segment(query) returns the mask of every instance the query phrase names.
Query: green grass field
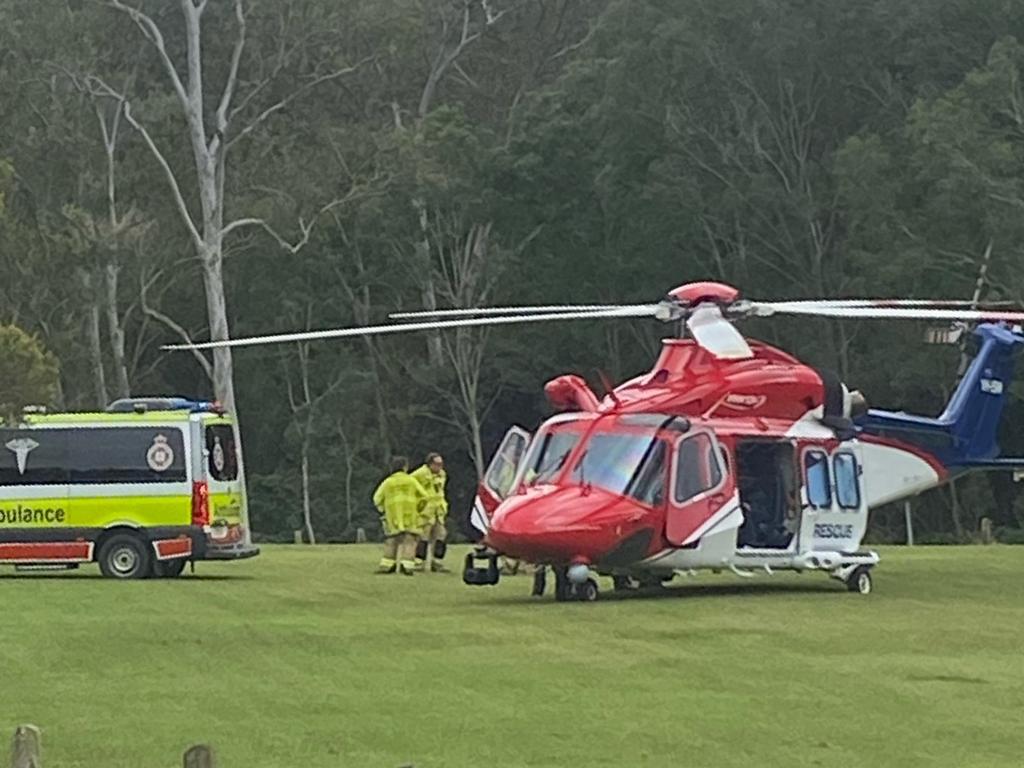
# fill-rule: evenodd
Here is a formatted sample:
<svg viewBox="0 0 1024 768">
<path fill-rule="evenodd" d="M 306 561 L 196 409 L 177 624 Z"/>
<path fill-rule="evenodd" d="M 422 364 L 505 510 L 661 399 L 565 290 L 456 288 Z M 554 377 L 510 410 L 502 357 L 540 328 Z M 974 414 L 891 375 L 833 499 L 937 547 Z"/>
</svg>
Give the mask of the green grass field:
<svg viewBox="0 0 1024 768">
<path fill-rule="evenodd" d="M 16 575 L 6 568 L 0 586 L 3 610 L 0 725 L 8 735 L 22 721 L 43 727 L 45 768 L 138 768 L 179 765 L 182 748 L 203 740 L 215 745 L 222 768 L 286 768 L 513 766 L 1020 766 L 1024 760 L 1024 547 L 885 549 L 871 596 L 855 595 L 818 573 L 747 580 L 703 574 L 657 596 L 622 598 L 607 593 L 592 605 L 530 599 L 528 576 L 505 578 L 497 588 L 466 588 L 458 575 L 372 576 L 378 552 L 372 546 L 317 548 L 271 547 L 253 561 L 203 565 L 177 581 L 120 583 L 100 579 L 94 566 L 69 575 Z"/>
</svg>

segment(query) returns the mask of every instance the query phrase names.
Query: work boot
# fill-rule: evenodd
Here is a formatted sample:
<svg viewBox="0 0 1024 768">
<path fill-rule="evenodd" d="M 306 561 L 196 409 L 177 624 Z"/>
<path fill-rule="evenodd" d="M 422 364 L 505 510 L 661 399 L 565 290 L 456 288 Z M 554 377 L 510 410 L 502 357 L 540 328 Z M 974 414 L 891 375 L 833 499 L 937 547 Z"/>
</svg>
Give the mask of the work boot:
<svg viewBox="0 0 1024 768">
<path fill-rule="evenodd" d="M 379 566 L 375 573 L 379 575 L 386 574 L 392 574 L 396 572 L 397 565 L 383 566 Z"/>
<path fill-rule="evenodd" d="M 439 573 L 448 573 L 449 571 L 442 562 L 436 561 L 431 562 L 431 571 Z"/>
</svg>

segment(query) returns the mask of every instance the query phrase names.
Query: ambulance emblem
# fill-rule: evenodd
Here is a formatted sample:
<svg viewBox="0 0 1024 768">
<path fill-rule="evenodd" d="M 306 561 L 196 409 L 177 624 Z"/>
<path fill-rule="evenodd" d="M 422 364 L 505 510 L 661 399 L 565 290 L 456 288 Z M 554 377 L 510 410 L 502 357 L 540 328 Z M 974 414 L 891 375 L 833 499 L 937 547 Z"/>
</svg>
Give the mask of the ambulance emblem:
<svg viewBox="0 0 1024 768">
<path fill-rule="evenodd" d="M 215 437 L 214 448 L 213 446 L 212 457 L 213 463 L 215 468 L 218 473 L 223 473 L 225 466 L 225 454 L 219 437 Z"/>
<path fill-rule="evenodd" d="M 20 475 L 24 475 L 27 465 L 28 454 L 40 445 L 37 442 L 29 438 L 19 438 L 10 441 L 5 444 L 6 448 L 15 454 L 19 473 Z"/>
<path fill-rule="evenodd" d="M 158 434 L 155 438 L 146 455 L 147 464 L 154 471 L 159 472 L 163 472 L 170 468 L 174 461 L 174 454 L 173 450 L 169 444 L 166 436 Z"/>
</svg>

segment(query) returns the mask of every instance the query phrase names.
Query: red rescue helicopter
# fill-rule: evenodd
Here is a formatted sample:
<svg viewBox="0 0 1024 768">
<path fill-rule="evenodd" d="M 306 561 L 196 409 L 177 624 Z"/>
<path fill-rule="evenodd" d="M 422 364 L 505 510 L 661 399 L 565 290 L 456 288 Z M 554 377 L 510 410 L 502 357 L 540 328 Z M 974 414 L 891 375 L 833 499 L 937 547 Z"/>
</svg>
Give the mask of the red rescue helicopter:
<svg viewBox="0 0 1024 768">
<path fill-rule="evenodd" d="M 480 544 L 466 559 L 462 578 L 469 585 L 498 583 L 500 554 L 539 565 L 533 594 L 543 593 L 546 568 L 554 570 L 556 600 L 594 600 L 599 593 L 594 574 L 611 576 L 617 590 L 661 584 L 680 573 L 729 570 L 744 576 L 781 570 L 823 571 L 862 595 L 872 591 L 871 569 L 880 561 L 876 552 L 861 549 L 870 509 L 916 494 L 968 472 L 995 469 L 1024 470 L 1024 458 L 1000 457 L 997 433 L 1017 350 L 1024 341 L 1024 312 L 977 308 L 969 302 L 853 299 L 758 302 L 741 299 L 738 289 L 716 282 L 686 283 L 655 304 L 480 308 L 392 314 L 414 322 L 168 346 L 173 349 L 247 345 L 445 328 L 566 320 L 650 317 L 676 325 L 678 334 L 665 340 L 653 368 L 598 397 L 580 376 L 562 375 L 545 384 L 546 397 L 557 412 L 532 434 L 518 426 L 509 430 L 481 480 L 470 519 Z M 911 319 L 972 323 L 979 348 L 942 414 L 934 418 L 867 408 L 863 397 L 827 372 L 814 370 L 783 350 L 742 336 L 732 321 L 773 315 Z"/>
</svg>

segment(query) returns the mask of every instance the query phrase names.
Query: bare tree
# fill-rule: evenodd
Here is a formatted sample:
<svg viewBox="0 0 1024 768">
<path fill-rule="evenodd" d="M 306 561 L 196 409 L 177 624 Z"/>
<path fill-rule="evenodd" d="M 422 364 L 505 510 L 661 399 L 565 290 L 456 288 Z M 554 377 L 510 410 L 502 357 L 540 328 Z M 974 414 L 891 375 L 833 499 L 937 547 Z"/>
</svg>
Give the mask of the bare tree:
<svg viewBox="0 0 1024 768">
<path fill-rule="evenodd" d="M 467 223 L 462 215 L 437 213 L 430 222 L 429 229 L 431 247 L 437 255 L 438 264 L 433 277 L 439 295 L 449 306 L 460 307 L 480 306 L 488 301 L 507 256 L 491 239 L 492 224 Z M 488 328 L 458 328 L 440 337 L 444 359 L 454 375 L 456 388 L 441 386 L 440 393 L 450 405 L 453 418 L 451 422 L 463 431 L 478 476 L 482 476 L 485 466 L 481 433 L 482 422 L 495 399 L 485 397 L 480 387 L 489 337 Z"/>
<path fill-rule="evenodd" d="M 425 81 L 421 90 L 416 112 L 415 124 L 418 131 L 433 106 L 438 86 L 449 71 L 460 68 L 459 58 L 489 30 L 516 7 L 515 2 L 501 10 L 495 10 L 489 0 L 445 0 L 439 9 L 436 23 L 437 43 Z M 429 310 L 437 309 L 437 288 L 434 284 L 429 232 L 429 204 L 422 196 L 415 196 L 411 202 L 419 224 L 419 237 L 414 247 L 416 264 L 422 277 L 421 294 L 424 307 Z M 437 366 L 443 364 L 444 354 L 441 336 L 438 332 L 426 333 L 428 356 L 431 364 Z M 402 127 L 401 111 L 395 103 L 393 107 L 397 127 Z"/>
<path fill-rule="evenodd" d="M 316 540 L 311 511 L 310 451 L 316 425 L 317 409 L 321 402 L 337 390 L 343 379 L 343 374 L 339 374 L 335 380 L 316 396 L 312 395 L 310 376 L 309 344 L 304 342 L 296 345 L 298 380 L 298 387 L 293 383 L 291 372 L 296 366 L 286 363 L 285 374 L 289 402 L 300 436 L 300 466 L 303 512 L 303 523 L 309 544 L 315 544 Z M 307 308 L 306 319 L 306 329 L 311 328 L 312 312 L 312 304 Z"/>
<path fill-rule="evenodd" d="M 198 215 L 191 210 L 180 174 L 132 110 L 130 100 L 95 77 L 91 79 L 123 104 L 123 116 L 141 136 L 163 172 L 202 269 L 211 340 L 225 340 L 230 336 L 224 281 L 224 239 L 229 232 L 244 226 L 259 226 L 276 235 L 264 219 L 246 218 L 225 223 L 225 196 L 228 150 L 309 89 L 356 70 L 352 65 L 313 76 L 285 96 L 256 113 L 254 117 L 240 124 L 242 112 L 251 113 L 250 104 L 280 72 L 279 65 L 235 101 L 246 42 L 246 11 L 243 0 L 233 0 L 236 31 L 228 71 L 216 108 L 208 112 L 205 97 L 202 23 L 209 0 L 179 0 L 184 29 L 185 48 L 184 77 L 168 51 L 163 33 L 153 17 L 121 0 L 108 0 L 107 6 L 128 16 L 157 53 L 186 124 L 192 154 L 196 197 L 199 202 Z M 212 373 L 214 394 L 230 412 L 237 414 L 231 348 L 214 349 Z M 302 234 L 297 244 L 288 244 L 293 252 L 307 243 L 313 223 L 301 222 Z M 240 430 L 238 418 L 234 419 L 240 468 L 242 463 Z M 282 237 L 275 237 L 280 243 L 287 244 Z M 248 519 L 244 524 L 249 537 Z"/>
</svg>

